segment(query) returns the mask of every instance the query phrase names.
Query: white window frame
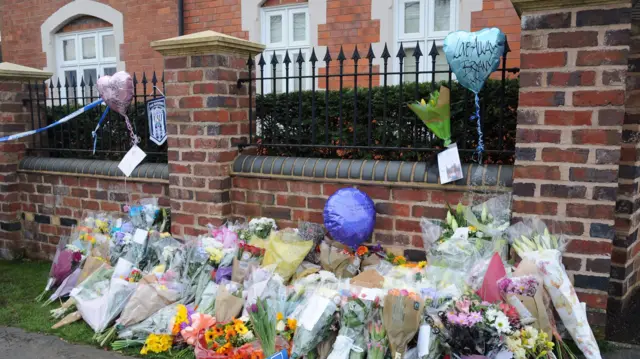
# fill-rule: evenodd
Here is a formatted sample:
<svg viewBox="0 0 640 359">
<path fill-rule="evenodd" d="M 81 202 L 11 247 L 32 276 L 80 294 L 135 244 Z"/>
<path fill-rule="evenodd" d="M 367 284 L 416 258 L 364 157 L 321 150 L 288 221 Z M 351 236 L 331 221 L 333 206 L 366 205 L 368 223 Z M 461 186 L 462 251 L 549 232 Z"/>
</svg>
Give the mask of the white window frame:
<svg viewBox="0 0 640 359">
<path fill-rule="evenodd" d="M 451 0 L 450 7 L 450 26 L 448 31 L 434 31 L 435 0 L 396 0 L 396 9 L 395 13 L 396 25 L 395 29 L 396 33 L 395 51 L 392 55 L 394 59 L 394 71 L 398 72 L 402 71 L 399 61 L 396 56 L 402 44 L 405 49 L 410 48 L 415 48 L 416 44 L 419 44 L 422 54 L 419 63 L 419 71 L 423 72 L 432 70 L 432 64 L 431 57 L 428 55 L 434 42 L 438 48 L 443 46 L 444 39 L 449 33 L 457 30 L 458 26 L 458 4 L 459 0 Z M 405 26 L 405 3 L 420 2 L 420 8 L 419 32 L 415 33 L 405 33 L 404 24 Z M 431 81 L 431 74 L 419 74 L 419 82 Z M 404 58 L 403 62 L 412 61 L 415 63 L 415 59 L 412 55 Z M 395 84 L 399 83 L 399 76 L 395 76 Z M 407 74 L 403 74 L 403 81 L 406 81 Z M 410 79 L 415 79 L 415 73 Z"/>
<path fill-rule="evenodd" d="M 77 97 L 82 97 L 82 89 L 80 85 L 83 78 L 85 69 L 96 69 L 96 79 L 104 75 L 105 68 L 117 68 L 118 61 L 117 57 L 103 58 L 103 36 L 110 35 L 115 36 L 112 28 L 82 31 L 56 34 L 56 61 L 58 65 L 56 72 L 57 77 L 63 86 L 59 94 L 64 100 L 67 95 L 64 86 L 66 84 L 65 71 L 76 71 L 76 89 Z M 82 59 L 82 38 L 94 38 L 96 47 L 95 52 L 97 56 L 93 59 Z M 76 59 L 73 61 L 64 61 L 64 57 L 63 40 L 75 39 L 75 51 Z M 89 97 L 89 94 L 85 92 L 85 97 Z M 88 78 L 84 83 L 88 85 Z M 96 91 L 94 97 L 98 96 Z M 114 46 L 118 45 L 114 41 Z M 82 101 L 78 98 L 78 102 Z M 119 52 L 115 51 L 116 55 Z M 73 95 L 70 92 L 69 96 Z"/>
<path fill-rule="evenodd" d="M 264 67 L 264 75 L 268 78 L 273 77 L 273 69 L 271 62 L 274 52 L 279 55 L 284 59 L 286 51 L 288 51 L 291 62 L 289 66 L 289 93 L 296 92 L 295 88 L 298 84 L 298 79 L 293 77 L 299 66 L 296 61 L 300 50 L 301 50 L 305 61 L 303 64 L 303 74 L 306 76 L 311 73 L 311 66 L 309 59 L 311 52 L 310 29 L 310 18 L 307 4 L 291 5 L 269 7 L 261 9 L 261 25 L 262 40 L 266 47 L 264 51 L 264 59 L 266 63 Z M 305 40 L 301 41 L 294 41 L 293 20 L 293 14 L 305 13 Z M 274 16 L 282 16 L 282 41 L 275 43 L 271 42 L 270 35 L 270 19 Z M 265 93 L 271 93 L 273 85 L 271 79 L 264 79 L 264 86 Z M 306 90 L 311 88 L 311 78 L 305 78 L 302 82 L 302 89 Z M 285 92 L 286 86 L 286 79 L 281 79 L 278 88 L 280 92 Z M 278 60 L 278 73 L 281 67 L 282 76 L 286 76 L 283 62 Z"/>
</svg>

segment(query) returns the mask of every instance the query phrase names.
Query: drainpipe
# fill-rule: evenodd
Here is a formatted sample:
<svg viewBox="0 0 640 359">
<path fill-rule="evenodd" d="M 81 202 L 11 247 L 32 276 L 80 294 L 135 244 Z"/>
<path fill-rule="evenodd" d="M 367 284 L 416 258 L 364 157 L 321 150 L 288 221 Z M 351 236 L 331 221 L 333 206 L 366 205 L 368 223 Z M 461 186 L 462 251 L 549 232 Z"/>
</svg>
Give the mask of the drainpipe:
<svg viewBox="0 0 640 359">
<path fill-rule="evenodd" d="M 184 0 L 178 0 L 178 36 L 180 36 L 184 35 Z"/>
</svg>

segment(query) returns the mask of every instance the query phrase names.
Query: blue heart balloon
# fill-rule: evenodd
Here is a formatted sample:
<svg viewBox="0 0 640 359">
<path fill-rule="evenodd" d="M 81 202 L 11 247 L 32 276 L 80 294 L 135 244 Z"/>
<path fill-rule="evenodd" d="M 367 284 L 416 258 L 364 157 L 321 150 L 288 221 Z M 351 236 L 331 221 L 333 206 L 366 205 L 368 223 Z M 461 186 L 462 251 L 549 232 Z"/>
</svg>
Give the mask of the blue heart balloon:
<svg viewBox="0 0 640 359">
<path fill-rule="evenodd" d="M 459 31 L 451 33 L 445 38 L 443 49 L 449 64 L 453 72 L 456 76 L 457 81 L 465 87 L 477 94 L 479 93 L 490 74 L 496 70 L 500 63 L 500 59 L 504 52 L 506 37 L 498 28 L 490 28 L 471 33 L 464 31 Z"/>
</svg>

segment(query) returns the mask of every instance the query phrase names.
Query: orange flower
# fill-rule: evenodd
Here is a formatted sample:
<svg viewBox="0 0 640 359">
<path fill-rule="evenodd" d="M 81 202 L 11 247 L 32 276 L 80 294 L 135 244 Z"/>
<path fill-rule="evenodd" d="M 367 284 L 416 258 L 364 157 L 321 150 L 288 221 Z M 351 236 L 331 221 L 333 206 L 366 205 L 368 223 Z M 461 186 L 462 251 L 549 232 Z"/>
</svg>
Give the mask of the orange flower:
<svg viewBox="0 0 640 359">
<path fill-rule="evenodd" d="M 357 249 L 356 253 L 358 256 L 362 256 L 368 253 L 368 248 L 365 246 L 359 246 Z"/>
<path fill-rule="evenodd" d="M 394 296 L 400 296 L 400 291 L 397 289 L 390 289 L 388 293 L 389 295 Z"/>
<path fill-rule="evenodd" d="M 224 332 L 222 328 L 218 326 L 214 326 L 212 330 L 213 332 L 214 338 L 216 338 L 224 334 Z"/>
<path fill-rule="evenodd" d="M 396 256 L 395 258 L 394 256 L 393 263 L 396 264 L 405 264 L 406 262 L 406 258 L 403 256 Z"/>
</svg>

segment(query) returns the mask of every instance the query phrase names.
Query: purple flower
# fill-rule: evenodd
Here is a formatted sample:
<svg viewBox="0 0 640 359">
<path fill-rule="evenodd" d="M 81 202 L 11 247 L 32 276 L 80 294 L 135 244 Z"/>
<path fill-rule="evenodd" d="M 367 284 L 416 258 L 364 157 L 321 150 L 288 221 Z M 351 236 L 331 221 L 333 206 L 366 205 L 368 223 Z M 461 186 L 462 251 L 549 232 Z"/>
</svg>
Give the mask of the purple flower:
<svg viewBox="0 0 640 359">
<path fill-rule="evenodd" d="M 465 323 L 466 325 L 470 327 L 482 321 L 482 315 L 478 312 L 471 312 L 467 317 Z"/>
<path fill-rule="evenodd" d="M 251 305 L 250 310 L 252 313 L 256 313 L 258 312 L 258 308 L 256 304 L 255 303 Z"/>
<path fill-rule="evenodd" d="M 456 302 L 455 307 L 460 311 L 464 313 L 468 313 L 471 303 L 469 300 L 463 300 Z"/>
</svg>

